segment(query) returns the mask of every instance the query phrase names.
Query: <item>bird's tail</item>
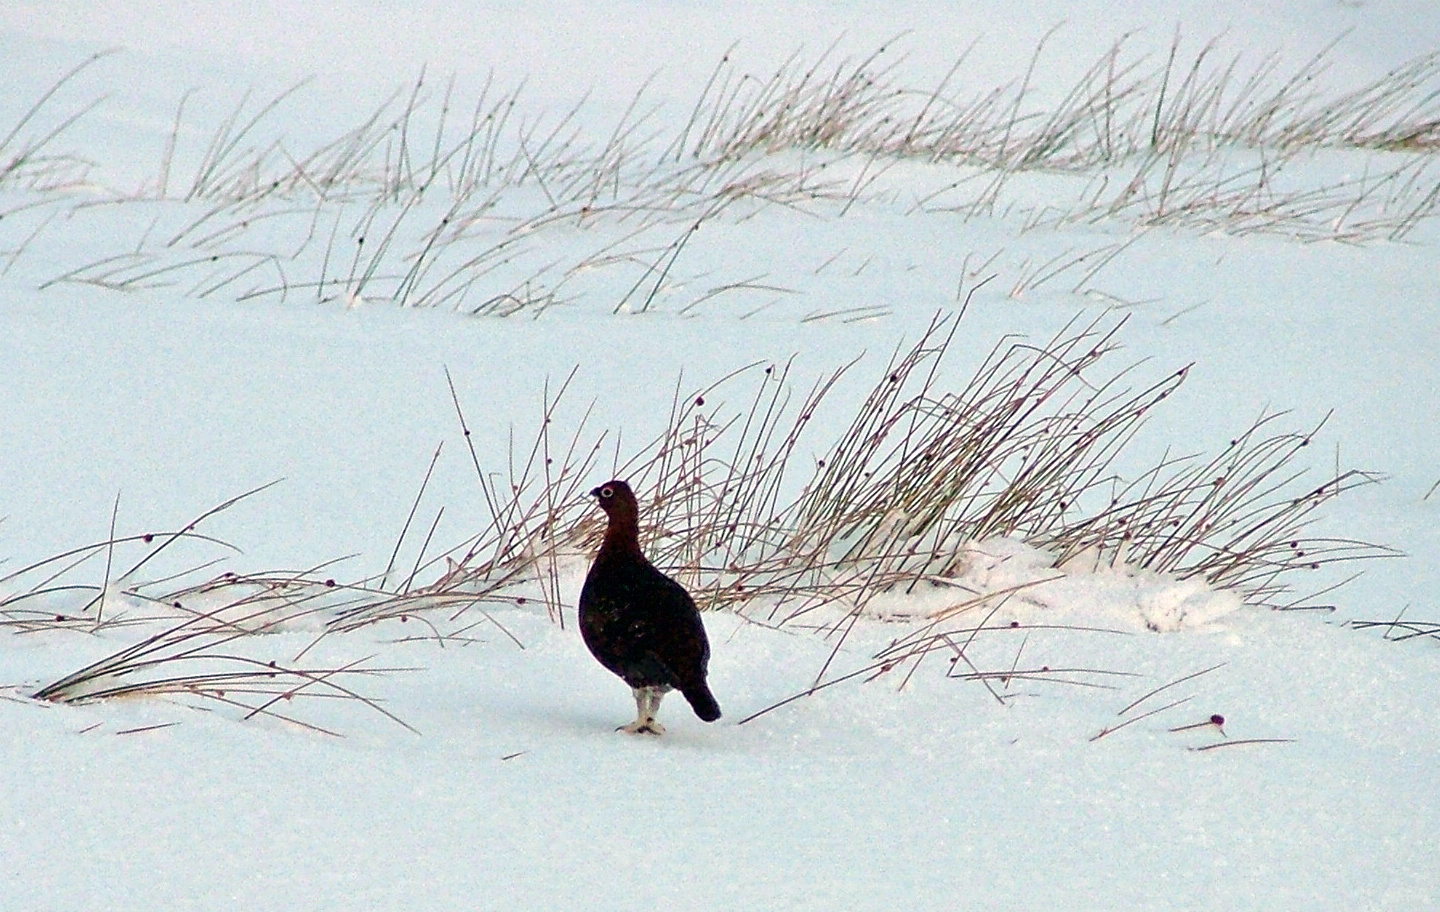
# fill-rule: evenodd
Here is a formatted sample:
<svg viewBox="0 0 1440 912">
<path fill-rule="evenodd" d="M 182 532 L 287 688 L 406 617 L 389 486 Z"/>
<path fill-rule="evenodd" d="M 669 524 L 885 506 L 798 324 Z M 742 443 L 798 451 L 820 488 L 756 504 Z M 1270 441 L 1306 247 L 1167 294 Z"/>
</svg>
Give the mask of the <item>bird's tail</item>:
<svg viewBox="0 0 1440 912">
<path fill-rule="evenodd" d="M 696 685 L 686 687 L 681 690 L 682 694 L 692 707 L 697 717 L 706 722 L 712 722 L 721 717 L 721 710 L 717 702 L 706 684 L 702 681 Z"/>
</svg>

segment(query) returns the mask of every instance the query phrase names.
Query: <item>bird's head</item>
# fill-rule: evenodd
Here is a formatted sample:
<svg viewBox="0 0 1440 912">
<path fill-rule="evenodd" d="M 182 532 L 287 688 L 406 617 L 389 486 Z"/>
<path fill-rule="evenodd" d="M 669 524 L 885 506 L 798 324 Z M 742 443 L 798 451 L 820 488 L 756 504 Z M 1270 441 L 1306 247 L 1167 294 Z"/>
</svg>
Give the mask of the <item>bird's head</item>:
<svg viewBox="0 0 1440 912">
<path fill-rule="evenodd" d="M 634 493 L 625 481 L 616 479 L 605 483 L 590 492 L 596 499 L 602 509 L 611 517 L 619 515 L 633 517 L 638 516 L 638 506 Z"/>
</svg>

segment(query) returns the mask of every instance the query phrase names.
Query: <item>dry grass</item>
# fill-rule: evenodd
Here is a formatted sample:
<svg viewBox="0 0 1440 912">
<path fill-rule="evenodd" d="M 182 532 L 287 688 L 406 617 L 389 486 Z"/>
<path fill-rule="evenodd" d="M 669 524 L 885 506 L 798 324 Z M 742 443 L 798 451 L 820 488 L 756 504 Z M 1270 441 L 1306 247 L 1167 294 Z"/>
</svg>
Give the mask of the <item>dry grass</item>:
<svg viewBox="0 0 1440 912">
<path fill-rule="evenodd" d="M 1440 640 L 1440 623 L 1420 620 L 1408 620 L 1404 618 L 1409 606 L 1405 607 L 1397 617 L 1389 621 L 1367 620 L 1355 620 L 1348 622 L 1349 626 L 1361 630 L 1382 630 L 1387 641 L 1399 642 L 1419 638 L 1427 638 Z"/>
<path fill-rule="evenodd" d="M 294 715 L 287 708 L 297 700 L 342 700 L 362 705 L 405 727 L 409 725 L 375 701 L 352 688 L 352 679 L 393 673 L 402 669 L 372 666 L 370 656 L 331 666 L 306 665 L 298 661 L 256 658 L 255 653 L 266 649 L 259 636 L 294 620 L 296 615 L 278 608 L 296 608 L 295 602 L 272 593 L 266 598 L 242 597 L 216 610 L 202 612 L 45 685 L 33 693 L 34 699 L 75 704 L 127 697 L 193 696 L 243 710 L 245 720 L 265 715 L 326 734 L 338 734 Z M 301 615 L 314 609 L 299 608 Z"/>
<path fill-rule="evenodd" d="M 1115 469 L 1127 445 L 1187 376 L 1185 367 L 1142 382 L 1138 366 L 1111 368 L 1122 323 L 1073 323 L 1045 343 L 1003 339 L 964 382 L 952 386 L 947 360 L 960 324 L 959 316 L 936 318 L 914 345 L 896 352 L 857 407 L 830 401 L 854 363 L 797 388 L 786 365 L 752 364 L 692 393 L 676 392 L 666 426 L 647 444 L 625 448 L 607 432 L 592 430 L 588 408 L 566 433 L 558 427 L 570 378 L 545 394 L 538 430 L 527 445 L 515 442 L 503 473 L 488 472 L 468 449 L 492 520 L 458 547 L 434 548 L 441 512 L 423 522 L 428 471 L 385 571 L 366 581 L 339 583 L 323 569 L 201 578 L 211 561 L 192 563 L 141 584 L 142 567 L 158 574 L 158 553 L 186 545 L 224 547 L 197 530 L 204 521 L 261 489 L 234 498 L 164 535 L 120 536 L 23 568 L 0 580 L 14 594 L 0 606 L 0 623 L 15 630 L 161 628 L 140 641 L 37 690 L 40 699 L 70 702 L 145 695 L 191 695 L 271 716 L 300 697 L 346 700 L 391 715 L 350 685 L 356 677 L 389 673 L 364 658 L 328 664 L 304 661 L 317 645 L 379 623 L 411 621 L 438 644 L 473 639 L 476 628 L 493 626 L 514 641 L 492 609 L 538 600 L 562 626 L 573 605 L 568 583 L 598 540 L 603 523 L 586 491 L 604 476 L 627 477 L 643 498 L 641 541 L 655 563 L 690 586 L 704 609 L 734 611 L 758 623 L 814 628 L 830 636 L 836 656 L 854 624 L 883 593 L 941 592 L 944 600 L 854 674 L 871 677 L 896 673 L 902 684 L 930 657 L 947 661 L 947 675 L 980 682 L 1002 701 L 1010 680 L 1106 687 L 1107 670 L 1030 667 L 1022 663 L 1023 641 L 1008 668 L 982 669 L 971 662 L 976 641 L 1025 635 L 1046 625 L 991 622 L 1004 602 L 1044 578 L 993 591 L 975 591 L 966 583 L 967 544 L 1002 537 L 1022 539 L 1069 568 L 1088 561 L 1205 580 L 1211 587 L 1236 589 L 1254 604 L 1293 608 L 1296 581 L 1326 565 L 1385 555 L 1383 547 L 1309 533 L 1321 505 L 1375 478 L 1349 470 L 1307 482 L 1301 460 L 1315 434 L 1276 431 L 1280 415 L 1263 415 L 1214 457 L 1171 457 L 1127 480 Z M 274 657 L 269 633 L 310 630 L 309 644 Z M 71 575 L 104 561 L 101 584 L 71 584 Z M 816 446 L 811 429 L 822 414 L 839 435 Z M 459 392 L 451 388 L 462 435 L 472 439 Z M 815 687 L 854 676 L 828 676 L 828 661 Z M 139 558 L 120 562 L 120 552 L 139 548 Z M 725 401 L 743 393 L 738 410 Z"/>
<path fill-rule="evenodd" d="M 298 148 L 275 125 L 302 86 L 262 101 L 243 98 L 195 151 L 183 146 L 184 100 L 149 195 L 69 205 L 73 221 L 116 206 L 153 208 L 144 238 L 123 237 L 116 252 L 61 271 L 49 280 L 125 292 L 175 287 L 188 297 L 394 303 L 491 316 L 537 315 L 578 298 L 594 272 L 620 275 L 615 311 L 658 309 L 701 227 L 778 208 L 838 219 L 869 200 L 892 163 L 923 163 L 944 185 L 913 208 L 990 218 L 1008 212 L 1007 193 L 1032 174 L 1074 176 L 1083 186 L 1072 198 L 1023 212 L 1026 227 L 1094 221 L 1361 241 L 1402 238 L 1440 205 L 1436 174 L 1439 56 L 1420 57 L 1377 81 L 1337 96 L 1310 89 L 1326 55 L 1284 74 L 1276 57 L 1250 65 L 1211 42 L 1188 54 L 1177 36 L 1163 61 L 1131 55 L 1121 39 L 1054 105 L 1036 106 L 1030 77 L 1043 63 L 1043 43 L 1016 84 L 966 89 L 962 58 L 935 88 L 900 86 L 889 48 L 858 59 L 795 57 L 760 79 L 724 59 L 678 124 L 640 91 L 618 122 L 593 135 L 582 104 L 551 118 L 524 115 L 519 90 L 486 85 L 472 102 L 422 75 L 342 135 Z M 1386 553 L 1366 543 L 1310 534 L 1318 507 L 1374 477 L 1354 470 L 1304 482 L 1300 460 L 1315 433 L 1279 429 L 1280 415 L 1259 415 L 1220 455 L 1173 458 L 1123 479 L 1116 461 L 1147 418 L 1185 380 L 1186 368 L 1141 381 L 1137 369 L 1111 370 L 1119 324 L 1075 323 L 1045 343 L 1004 339 L 961 385 L 942 379 L 959 318 L 938 319 L 914 346 L 898 351 L 833 439 L 814 441 L 817 414 L 844 409 L 831 396 L 855 364 L 797 386 L 788 364 L 751 365 L 691 393 L 677 386 L 667 423 L 650 442 L 626 451 L 585 414 L 567 434 L 555 424 L 569 381 L 545 393 L 540 427 L 528 445 L 513 442 L 506 472 L 493 476 L 470 451 L 492 521 L 460 546 L 432 549 L 438 513 L 410 566 L 342 585 L 317 572 L 217 578 L 182 586 L 138 576 L 160 549 L 211 543 L 192 523 L 162 535 L 111 537 L 6 576 L 0 624 L 18 631 L 164 626 L 138 643 L 38 691 L 62 702 L 137 694 L 189 693 L 267 714 L 296 697 L 322 694 L 384 711 L 343 682 L 381 669 L 256 657 L 257 633 L 310 618 L 327 637 L 392 620 L 414 620 L 441 642 L 499 622 L 489 608 L 537 596 L 560 624 L 570 604 L 561 577 L 597 541 L 601 523 L 586 494 L 601 473 L 629 477 L 645 501 L 643 538 L 655 561 L 703 594 L 704 608 L 734 610 L 759 622 L 819 626 L 840 641 L 879 593 L 927 586 L 956 592 L 950 607 L 873 660 L 866 674 L 915 669 L 927 656 L 948 656 L 952 673 L 992 684 L 1005 676 L 969 666 L 967 646 L 994 629 L 972 619 L 1011 593 L 970 594 L 958 588 L 966 542 L 1009 535 L 1050 551 L 1059 563 L 1087 560 L 1154 570 L 1236 589 L 1258 605 L 1295 606 L 1295 581 L 1323 566 Z M 37 126 L 89 61 L 62 76 L 0 140 L 0 188 L 38 192 L 52 209 L 90 166 L 55 146 L 89 107 Z M 1022 268 L 1013 296 L 1083 270 L 1087 278 L 1126 247 L 1123 243 Z M 677 309 L 684 314 L 750 288 L 790 293 L 760 276 L 717 281 Z M 1374 168 L 1330 184 L 1308 177 L 1315 156 L 1366 155 Z M 816 319 L 874 315 L 862 309 L 813 312 Z M 134 546 L 143 554 L 127 571 L 115 556 Z M 44 241 L 43 223 L 8 258 Z M 213 607 L 175 618 L 194 597 Z M 117 594 L 154 611 L 118 610 Z M 104 561 L 101 580 L 71 581 Z M 467 441 L 470 433 L 458 391 L 454 403 Z"/>
<path fill-rule="evenodd" d="M 810 65 L 793 58 L 767 81 L 737 74 L 727 58 L 711 79 L 683 135 L 697 134 L 686 154 L 697 160 L 732 160 L 794 148 L 967 166 L 978 173 L 948 185 L 954 193 L 940 208 L 988 217 L 1000 210 L 1009 181 L 1029 171 L 1094 175 L 1093 184 L 1051 216 L 1064 221 L 1126 218 L 1141 226 L 1166 225 L 1349 240 L 1402 237 L 1435 211 L 1438 182 L 1431 162 L 1440 141 L 1440 53 L 1415 58 L 1370 84 L 1335 96 L 1313 89 L 1328 66 L 1329 48 L 1290 73 L 1282 72 L 1278 54 L 1250 64 L 1239 53 L 1227 57 L 1214 39 L 1187 55 L 1178 33 L 1162 62 L 1128 53 L 1126 37 L 1117 41 L 1055 105 L 1035 106 L 1031 76 L 1043 64 L 1045 41 L 1038 47 L 1022 80 L 970 96 L 955 88 L 964 59 L 929 93 L 896 85 L 884 48 L 863 60 L 831 62 L 829 52 Z M 1367 164 L 1364 177 L 1314 185 L 1313 178 L 1287 182 L 1283 176 L 1303 171 L 1308 157 L 1321 148 L 1412 153 Z"/>
<path fill-rule="evenodd" d="M 58 95 L 87 69 L 107 54 L 92 55 L 62 75 L 23 113 L 0 139 L 0 188 L 23 188 L 28 190 L 53 191 L 71 188 L 83 182 L 89 173 L 90 165 L 83 157 L 71 153 L 57 152 L 52 149 L 71 126 L 86 116 L 101 103 L 98 98 L 54 119 L 49 116 Z"/>
<path fill-rule="evenodd" d="M 219 560 L 210 557 L 193 564 L 195 551 L 235 550 L 226 543 L 197 531 L 205 521 L 271 486 L 266 485 L 220 503 L 175 531 L 118 536 L 71 550 L 21 568 L 0 578 L 0 587 L 13 593 L 0 600 L 0 628 L 31 635 L 59 630 L 111 636 L 134 629 L 146 631 L 139 640 L 33 691 L 33 698 L 60 703 L 81 703 L 127 697 L 190 696 L 243 711 L 245 719 L 265 715 L 329 735 L 337 733 L 302 718 L 289 708 L 298 701 L 341 700 L 373 710 L 404 726 L 408 725 L 351 685 L 355 679 L 392 673 L 401 669 L 375 666 L 369 656 L 331 665 L 303 663 L 303 655 L 275 654 L 284 647 L 267 635 L 289 630 L 323 629 L 324 619 L 370 594 L 319 576 L 322 567 L 303 572 L 240 576 L 227 572 L 200 584 L 176 584 L 203 574 Z M 71 582 L 90 576 L 103 563 L 100 582 Z M 160 570 L 162 553 L 169 559 L 170 569 Z"/>
<path fill-rule="evenodd" d="M 838 439 L 815 450 L 806 430 L 848 366 L 796 393 L 784 365 L 753 365 L 693 394 L 677 395 L 664 433 L 614 466 L 615 475 L 628 478 L 644 498 L 642 541 L 655 562 L 702 593 L 704 608 L 735 610 L 770 623 L 792 623 L 822 607 L 859 615 L 876 594 L 899 587 L 952 586 L 963 571 L 963 544 L 994 537 L 1017 537 L 1053 553 L 1058 565 L 1080 556 L 1235 588 L 1254 603 L 1282 607 L 1295 604 L 1294 580 L 1325 565 L 1389 553 L 1371 544 L 1307 534 L 1318 507 L 1375 477 L 1353 470 L 1304 485 L 1298 459 L 1314 434 L 1273 433 L 1278 415 L 1263 416 L 1217 457 L 1169 458 L 1130 481 L 1117 476 L 1113 463 L 1147 417 L 1184 381 L 1184 368 L 1133 389 L 1126 385 L 1131 369 L 1107 373 L 1101 365 L 1115 350 L 1119 324 L 1074 324 L 1042 346 L 1007 340 L 953 393 L 938 380 L 959 319 L 940 317 L 913 347 L 896 355 Z M 492 530 L 463 549 L 443 579 L 448 598 L 490 598 L 522 579 L 585 552 L 596 542 L 601 526 L 586 494 L 607 436 L 585 436 L 583 425 L 559 446 L 552 437 L 555 401 L 548 398 L 544 423 L 527 456 L 511 467 L 509 487 L 489 488 L 496 517 Z M 748 405 L 737 412 L 723 405 L 722 391 L 749 380 Z M 566 601 L 554 600 L 551 613 L 562 617 Z"/>
<path fill-rule="evenodd" d="M 1405 238 L 1440 206 L 1440 175 L 1433 164 L 1440 141 L 1440 55 L 1417 57 L 1367 86 L 1321 93 L 1329 52 L 1287 71 L 1276 55 L 1252 61 L 1212 40 L 1193 49 L 1177 35 L 1166 54 L 1152 59 L 1121 38 L 1055 101 L 1039 102 L 1033 84 L 1047 53 L 1042 41 L 1023 76 L 1009 85 L 974 87 L 962 57 L 936 86 L 922 90 L 899 82 L 897 52 L 888 46 L 854 60 L 828 50 L 810 61 L 797 53 L 771 74 L 752 75 L 727 54 L 684 114 L 668 112 L 641 87 L 617 121 L 602 125 L 583 102 L 552 117 L 524 113 L 521 91 L 489 81 L 472 100 L 423 73 L 338 136 L 300 145 L 282 127 L 304 85 L 259 101 L 246 96 L 215 125 L 190 124 L 182 98 L 148 198 L 120 196 L 111 203 L 153 208 L 153 227 L 139 243 L 127 237 L 114 253 L 58 270 L 47 280 L 124 291 L 175 288 L 192 297 L 390 303 L 493 316 L 538 315 L 595 291 L 596 276 L 609 276 L 602 292 L 631 311 L 666 306 L 688 313 L 771 283 L 765 275 L 720 278 L 687 299 L 667 300 L 667 281 L 683 276 L 686 245 L 698 228 L 717 219 L 733 223 L 774 208 L 839 219 L 876 197 L 915 189 L 887 182 L 896 163 L 922 164 L 937 190 L 922 192 L 912 211 L 954 213 L 970 218 L 1022 217 L 1025 227 L 1095 222 L 1357 242 Z M 33 137 L 24 132 L 55 95 L 53 88 L 22 117 L 0 148 L 11 157 L 0 183 L 51 188 L 51 209 L 79 158 L 51 150 L 82 110 Z M 1047 180 L 1044 204 L 1035 203 L 1027 182 Z M 69 217 L 104 211 L 85 201 Z M 194 129 L 207 138 L 195 149 L 185 139 Z M 66 86 L 86 68 L 82 64 L 55 84 Z"/>
<path fill-rule="evenodd" d="M 584 422 L 560 442 L 553 436 L 556 399 L 549 396 L 536 440 L 510 467 L 507 484 L 488 488 L 496 519 L 491 530 L 456 552 L 439 582 L 410 596 L 357 609 L 345 623 L 369 623 L 446 606 L 449 622 L 481 623 L 463 618 L 471 606 L 514 604 L 518 590 L 540 588 L 551 615 L 563 623 L 573 594 L 559 590 L 560 566 L 578 570 L 603 528 L 585 488 L 609 473 L 629 479 L 642 496 L 642 544 L 654 562 L 692 588 L 704 609 L 735 611 L 758 623 L 815 628 L 831 639 L 835 659 L 854 624 L 881 593 L 924 590 L 948 593 L 943 601 L 857 671 L 835 676 L 826 662 L 811 688 L 891 674 L 902 686 L 928 658 L 942 660 L 950 676 L 980 682 L 1003 703 L 1011 680 L 1102 688 L 1113 670 L 1028 667 L 1021 663 L 1022 642 L 1009 669 L 980 668 L 972 660 L 978 640 L 1025 637 L 1047 625 L 991 622 L 1006 601 L 1046 578 L 995 591 L 974 591 L 965 577 L 968 542 L 1010 536 L 1045 549 L 1071 572 L 1084 561 L 1204 580 L 1210 587 L 1236 589 L 1252 604 L 1286 608 L 1308 603 L 1297 582 L 1329 564 L 1389 555 L 1384 547 L 1309 533 L 1320 506 L 1375 477 L 1352 469 L 1306 484 L 1300 460 L 1315 433 L 1274 432 L 1283 415 L 1262 416 L 1216 457 L 1172 457 L 1129 480 L 1113 466 L 1146 419 L 1185 380 L 1186 367 L 1132 387 L 1134 369 L 1110 370 L 1120 324 L 1074 324 L 1041 346 L 1010 339 L 996 347 L 966 383 L 953 391 L 939 378 L 960 319 L 939 317 L 916 345 L 896 353 L 838 438 L 817 448 L 806 432 L 850 365 L 797 390 L 785 365 L 752 365 L 690 394 L 676 394 L 664 432 L 603 472 L 596 464 L 608 435 L 585 435 Z M 739 411 L 724 406 L 725 393 L 750 385 Z"/>
</svg>

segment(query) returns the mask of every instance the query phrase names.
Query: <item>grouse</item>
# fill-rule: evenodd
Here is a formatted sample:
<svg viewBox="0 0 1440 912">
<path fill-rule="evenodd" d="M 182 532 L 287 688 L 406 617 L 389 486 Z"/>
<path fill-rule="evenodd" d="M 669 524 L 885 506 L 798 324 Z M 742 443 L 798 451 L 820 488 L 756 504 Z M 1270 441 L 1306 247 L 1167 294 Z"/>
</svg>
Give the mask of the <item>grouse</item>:
<svg viewBox="0 0 1440 912">
<path fill-rule="evenodd" d="M 644 557 L 638 542 L 638 504 L 628 483 L 616 479 L 590 491 L 609 518 L 602 544 L 580 593 L 578 617 L 583 640 L 599 663 L 631 685 L 637 705 L 637 720 L 616 730 L 661 735 L 665 730 L 655 718 L 664 694 L 675 688 L 682 693 L 700 719 L 709 723 L 721 717 L 721 711 L 706 682 L 709 646 L 702 620 L 693 600 L 682 586 L 659 571 Z"/>
</svg>

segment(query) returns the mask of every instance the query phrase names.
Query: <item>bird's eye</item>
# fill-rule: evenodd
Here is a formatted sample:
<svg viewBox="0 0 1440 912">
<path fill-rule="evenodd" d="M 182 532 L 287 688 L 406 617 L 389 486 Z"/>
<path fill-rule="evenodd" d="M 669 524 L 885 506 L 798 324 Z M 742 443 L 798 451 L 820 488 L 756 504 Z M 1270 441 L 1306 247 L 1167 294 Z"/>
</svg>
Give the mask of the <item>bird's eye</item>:
<svg viewBox="0 0 1440 912">
<path fill-rule="evenodd" d="M 607 499 L 612 497 L 614 492 L 612 488 L 607 486 L 601 488 L 600 492 L 600 496 Z"/>
</svg>

